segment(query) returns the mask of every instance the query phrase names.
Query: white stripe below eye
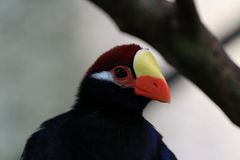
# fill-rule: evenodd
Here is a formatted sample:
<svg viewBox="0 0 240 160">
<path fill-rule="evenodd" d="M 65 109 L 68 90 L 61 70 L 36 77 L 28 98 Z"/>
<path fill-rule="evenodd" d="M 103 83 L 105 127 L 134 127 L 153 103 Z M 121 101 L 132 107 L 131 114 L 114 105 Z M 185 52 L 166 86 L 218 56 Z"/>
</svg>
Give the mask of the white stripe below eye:
<svg viewBox="0 0 240 160">
<path fill-rule="evenodd" d="M 113 76 L 111 72 L 107 71 L 103 71 L 101 72 L 95 73 L 91 75 L 92 78 L 102 80 L 108 81 L 113 83 L 117 85 L 119 85 L 113 78 Z"/>
</svg>

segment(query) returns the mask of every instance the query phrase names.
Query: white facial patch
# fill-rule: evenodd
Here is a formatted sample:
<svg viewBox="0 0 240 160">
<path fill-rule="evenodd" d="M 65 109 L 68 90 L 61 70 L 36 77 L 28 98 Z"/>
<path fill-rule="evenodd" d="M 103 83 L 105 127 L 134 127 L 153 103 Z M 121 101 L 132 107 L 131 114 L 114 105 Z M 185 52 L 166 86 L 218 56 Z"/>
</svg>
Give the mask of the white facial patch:
<svg viewBox="0 0 240 160">
<path fill-rule="evenodd" d="M 117 85 L 119 85 L 113 78 L 113 76 L 111 72 L 109 71 L 104 71 L 96 73 L 95 73 L 90 76 L 95 79 L 108 81 L 113 83 Z"/>
</svg>

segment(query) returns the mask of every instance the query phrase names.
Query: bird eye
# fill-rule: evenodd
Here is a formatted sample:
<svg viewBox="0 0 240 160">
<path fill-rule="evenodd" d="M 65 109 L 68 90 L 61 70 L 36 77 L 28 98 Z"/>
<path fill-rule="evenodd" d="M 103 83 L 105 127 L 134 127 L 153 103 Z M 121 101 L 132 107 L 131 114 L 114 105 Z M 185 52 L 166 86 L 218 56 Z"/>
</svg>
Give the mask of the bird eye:
<svg viewBox="0 0 240 160">
<path fill-rule="evenodd" d="M 126 68 L 122 66 L 119 66 L 115 68 L 114 71 L 114 75 L 118 78 L 124 78 L 128 76 L 128 72 L 127 68 Z"/>
<path fill-rule="evenodd" d="M 128 88 L 133 88 L 134 84 L 135 86 L 135 81 L 130 69 L 128 67 L 124 66 L 118 66 L 114 68 L 111 71 L 113 75 L 114 80 L 120 85 L 123 87 Z"/>
</svg>

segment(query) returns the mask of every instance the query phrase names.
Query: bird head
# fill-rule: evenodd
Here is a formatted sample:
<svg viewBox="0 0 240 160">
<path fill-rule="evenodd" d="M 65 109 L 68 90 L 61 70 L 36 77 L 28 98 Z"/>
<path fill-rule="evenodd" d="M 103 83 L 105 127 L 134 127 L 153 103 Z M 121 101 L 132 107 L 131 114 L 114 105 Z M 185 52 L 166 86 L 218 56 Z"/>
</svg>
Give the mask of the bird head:
<svg viewBox="0 0 240 160">
<path fill-rule="evenodd" d="M 81 84 L 79 93 L 78 95 L 79 99 L 78 101 L 83 103 L 84 106 L 89 106 L 94 107 L 99 109 L 116 110 L 114 111 L 123 110 L 141 111 L 147 104 L 151 100 L 156 100 L 162 102 L 170 103 L 170 97 L 169 88 L 165 79 L 161 71 L 159 65 L 152 54 L 148 49 L 143 49 L 138 45 L 132 44 L 126 45 L 118 46 L 106 52 L 97 59 L 94 64 L 90 67 L 85 76 Z"/>
</svg>

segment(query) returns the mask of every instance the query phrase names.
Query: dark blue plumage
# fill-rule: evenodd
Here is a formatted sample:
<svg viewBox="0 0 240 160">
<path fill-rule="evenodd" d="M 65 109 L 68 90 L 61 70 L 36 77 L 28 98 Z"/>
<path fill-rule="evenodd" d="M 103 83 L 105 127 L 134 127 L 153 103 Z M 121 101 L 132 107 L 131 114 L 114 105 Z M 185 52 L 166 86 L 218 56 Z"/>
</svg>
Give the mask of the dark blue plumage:
<svg viewBox="0 0 240 160">
<path fill-rule="evenodd" d="M 148 121 L 146 121 L 142 115 L 142 110 L 150 100 L 150 99 L 140 96 L 136 96 L 132 88 L 124 88 L 109 81 L 94 78 L 91 74 L 95 73 L 94 68 L 90 68 L 90 73 L 86 75 L 81 84 L 77 100 L 73 108 L 68 112 L 51 119 L 45 122 L 40 126 L 39 130 L 32 135 L 27 142 L 22 156 L 22 160 L 176 160 L 174 155 L 166 146 L 163 142 L 161 136 Z M 140 46 L 130 45 L 131 50 L 138 50 Z M 133 71 L 132 65 L 123 64 L 128 66 Z M 99 69 L 99 64 L 97 64 L 97 69 Z"/>
<path fill-rule="evenodd" d="M 99 112 L 85 112 L 74 109 L 70 111 L 46 122 L 41 126 L 40 130 L 33 134 L 28 141 L 23 156 L 23 160 L 134 160 L 132 159 L 141 160 L 175 160 L 174 156 L 164 144 L 161 137 L 151 124 L 146 121 L 142 116 L 138 115 L 132 116 L 122 113 L 113 117 L 109 115 Z"/>
</svg>

